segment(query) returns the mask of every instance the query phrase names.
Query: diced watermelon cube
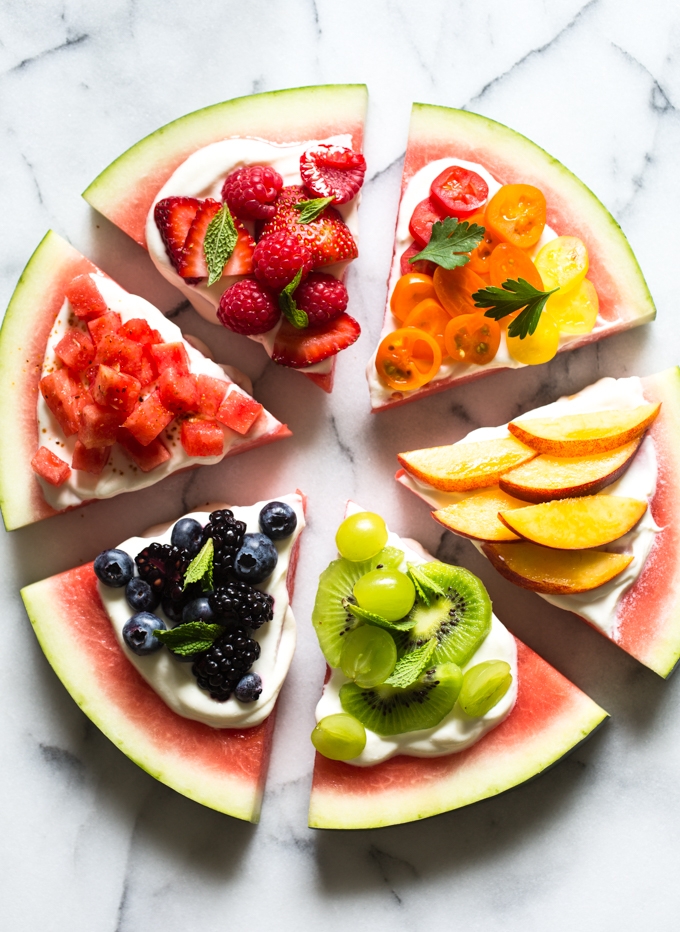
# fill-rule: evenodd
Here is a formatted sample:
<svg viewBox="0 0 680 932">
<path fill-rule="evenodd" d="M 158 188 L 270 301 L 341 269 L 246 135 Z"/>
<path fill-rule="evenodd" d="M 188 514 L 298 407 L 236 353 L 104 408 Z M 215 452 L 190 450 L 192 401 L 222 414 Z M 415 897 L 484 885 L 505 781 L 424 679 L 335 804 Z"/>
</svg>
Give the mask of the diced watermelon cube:
<svg viewBox="0 0 680 932">
<path fill-rule="evenodd" d="M 262 405 L 234 386 L 222 403 L 216 415 L 217 420 L 237 432 L 243 435 L 247 433 L 258 418 L 263 409 Z"/>
<path fill-rule="evenodd" d="M 161 403 L 169 410 L 177 414 L 183 414 L 198 411 L 199 403 L 199 394 L 196 377 L 191 374 L 185 374 L 179 370 L 167 368 L 160 373 L 158 384 Z"/>
<path fill-rule="evenodd" d="M 120 335 L 132 340 L 143 345 L 151 344 L 155 344 L 163 342 L 159 332 L 151 328 L 148 322 L 142 318 L 132 318 L 122 324 L 118 331 Z"/>
<path fill-rule="evenodd" d="M 118 441 L 136 465 L 144 472 L 152 471 L 170 458 L 170 452 L 160 439 L 155 439 L 145 446 L 141 444 L 127 429 L 121 428 L 118 435 Z"/>
<path fill-rule="evenodd" d="M 190 361 L 184 344 L 180 342 L 174 343 L 163 343 L 155 344 L 150 346 L 151 353 L 156 363 L 159 373 L 163 372 L 165 369 L 172 368 L 184 374 L 188 374 L 190 370 Z"/>
<path fill-rule="evenodd" d="M 94 342 L 97 346 L 107 334 L 116 334 L 122 323 L 121 315 L 116 312 L 108 312 L 93 320 L 88 321 L 87 327 Z"/>
<path fill-rule="evenodd" d="M 143 446 L 147 446 L 171 423 L 175 415 L 162 405 L 159 392 L 155 391 L 137 404 L 133 411 L 123 425 Z"/>
<path fill-rule="evenodd" d="M 190 418 L 183 421 L 181 427 L 181 443 L 188 456 L 195 457 L 210 457 L 223 455 L 224 449 L 224 434 L 223 429 L 217 421 L 197 418 Z"/>
<path fill-rule="evenodd" d="M 128 374 L 137 376 L 141 368 L 143 353 L 143 347 L 139 344 L 114 332 L 104 334 L 97 346 L 95 363 L 119 368 Z"/>
<path fill-rule="evenodd" d="M 197 379 L 197 383 L 199 398 L 197 410 L 201 415 L 213 418 L 216 416 L 220 406 L 223 401 L 229 385 L 228 381 L 204 375 L 199 375 Z"/>
<path fill-rule="evenodd" d="M 158 375 L 156 364 L 149 350 L 149 345 L 142 345 L 142 358 L 138 369 L 134 371 L 131 368 L 130 374 L 134 375 L 140 382 L 143 386 L 147 385 L 156 379 Z"/>
<path fill-rule="evenodd" d="M 84 274 L 74 278 L 65 291 L 65 296 L 68 300 L 76 316 L 84 320 L 89 321 L 107 313 L 108 308 L 93 279 L 90 274 Z"/>
<path fill-rule="evenodd" d="M 89 449 L 78 440 L 76 443 L 72 459 L 72 468 L 76 470 L 87 472 L 94 475 L 100 475 L 110 456 L 111 446 L 106 446 L 96 447 Z"/>
<path fill-rule="evenodd" d="M 60 486 L 68 479 L 71 474 L 71 469 L 68 464 L 46 447 L 41 445 L 31 461 L 31 466 L 35 472 L 53 486 Z"/>
<path fill-rule="evenodd" d="M 83 407 L 81 414 L 81 421 L 77 439 L 88 449 L 105 446 L 111 446 L 116 442 L 118 429 L 126 415 L 121 412 L 103 408 L 96 404 L 91 404 Z"/>
<path fill-rule="evenodd" d="M 92 398 L 79 379 L 66 368 L 61 368 L 40 379 L 40 390 L 47 405 L 56 418 L 66 438 L 77 433 L 80 425 L 80 412 L 85 405 L 92 402 Z"/>
<path fill-rule="evenodd" d="M 64 336 L 55 347 L 55 354 L 65 365 L 77 371 L 82 371 L 92 364 L 96 352 L 94 344 L 88 335 L 75 328 L 69 328 Z"/>
<path fill-rule="evenodd" d="M 138 400 L 141 389 L 141 383 L 134 377 L 118 371 L 111 367 L 104 365 L 100 365 L 95 378 L 92 391 L 94 400 L 99 405 L 130 414 Z"/>
</svg>

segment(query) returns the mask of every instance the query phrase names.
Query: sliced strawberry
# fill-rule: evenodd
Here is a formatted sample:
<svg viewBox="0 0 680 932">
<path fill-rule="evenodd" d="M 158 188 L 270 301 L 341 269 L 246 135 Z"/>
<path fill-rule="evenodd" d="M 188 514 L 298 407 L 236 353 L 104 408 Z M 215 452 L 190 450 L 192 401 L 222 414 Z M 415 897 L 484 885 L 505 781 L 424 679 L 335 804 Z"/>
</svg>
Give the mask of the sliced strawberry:
<svg viewBox="0 0 680 932">
<path fill-rule="evenodd" d="M 300 159 L 300 170 L 303 183 L 314 198 L 333 197 L 336 204 L 346 203 L 356 195 L 363 184 L 366 167 L 366 162 L 363 155 L 349 148 L 326 144 L 318 144 L 305 151 Z"/>
<path fill-rule="evenodd" d="M 110 456 L 111 446 L 96 447 L 88 449 L 77 439 L 75 446 L 71 464 L 73 469 L 87 472 L 94 475 L 100 475 Z"/>
<path fill-rule="evenodd" d="M 71 474 L 71 469 L 69 465 L 45 446 L 41 446 L 31 461 L 31 465 L 34 471 L 46 481 L 54 486 L 60 486 L 68 479 Z"/>
<path fill-rule="evenodd" d="M 106 313 L 108 309 L 106 304 L 90 274 L 82 274 L 73 279 L 66 289 L 65 294 L 76 316 L 84 320 L 89 321 Z"/>
<path fill-rule="evenodd" d="M 223 275 L 247 275 L 252 273 L 253 269 L 253 263 L 252 258 L 256 245 L 255 241 L 243 224 L 236 218 L 233 219 L 238 233 L 238 238 L 234 250 L 223 271 Z"/>
<path fill-rule="evenodd" d="M 118 435 L 118 442 L 128 455 L 142 472 L 150 472 L 170 459 L 170 452 L 158 437 L 146 446 L 142 445 L 126 428 L 120 428 Z"/>
<path fill-rule="evenodd" d="M 360 336 L 360 327 L 356 320 L 344 313 L 322 326 L 300 330 L 295 328 L 285 319 L 276 335 L 271 359 L 276 363 L 293 368 L 303 368 L 314 364 L 334 355 L 352 345 Z"/>
<path fill-rule="evenodd" d="M 203 247 L 207 230 L 209 225 L 221 208 L 221 203 L 213 199 L 208 198 L 201 203 L 190 226 L 181 255 L 177 269 L 182 278 L 199 280 L 208 276 L 208 269 Z"/>
<path fill-rule="evenodd" d="M 185 197 L 168 197 L 158 202 L 154 209 L 154 220 L 165 245 L 167 254 L 174 268 L 179 271 L 180 261 L 189 230 L 198 210 L 201 205 L 201 201 L 195 198 Z"/>
<path fill-rule="evenodd" d="M 197 418 L 190 418 L 182 421 L 181 432 L 181 444 L 189 457 L 206 457 L 221 456 L 224 451 L 224 434 L 223 429 L 217 421 Z"/>
</svg>

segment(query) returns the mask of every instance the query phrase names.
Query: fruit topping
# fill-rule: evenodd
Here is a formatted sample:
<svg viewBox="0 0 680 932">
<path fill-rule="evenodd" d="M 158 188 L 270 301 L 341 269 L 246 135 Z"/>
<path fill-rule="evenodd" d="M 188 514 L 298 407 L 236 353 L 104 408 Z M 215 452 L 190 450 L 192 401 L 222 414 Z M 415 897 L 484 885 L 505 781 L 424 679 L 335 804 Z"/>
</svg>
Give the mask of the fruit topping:
<svg viewBox="0 0 680 932">
<path fill-rule="evenodd" d="M 476 665 L 466 671 L 464 675 L 461 690 L 458 697 L 458 701 L 461 707 L 466 714 L 473 717 L 484 715 L 494 707 L 507 692 L 512 683 L 512 677 L 510 665 L 503 661 L 487 661 Z"/>
<path fill-rule="evenodd" d="M 484 225 L 489 228 L 498 238 L 521 248 L 528 248 L 536 244 L 542 235 L 546 220 L 546 201 L 542 192 L 534 186 L 523 184 L 503 185 L 490 200 L 485 209 Z"/>
<path fill-rule="evenodd" d="M 255 335 L 267 332 L 275 326 L 280 317 L 280 310 L 274 296 L 271 291 L 254 278 L 244 278 L 225 290 L 221 296 L 217 313 L 218 318 L 223 325 L 234 332 L 246 335 Z"/>
<path fill-rule="evenodd" d="M 161 373 L 158 382 L 158 397 L 156 403 L 161 420 L 165 417 L 162 412 L 163 408 L 174 415 L 186 414 L 197 411 L 199 406 L 199 394 L 196 376 L 190 373 L 186 374 L 172 368 L 168 368 Z"/>
<path fill-rule="evenodd" d="M 298 271 L 302 269 L 302 279 L 304 279 L 315 264 L 313 255 L 309 248 L 300 242 L 297 236 L 284 230 L 263 234 L 256 247 L 253 256 L 253 270 L 256 277 L 263 285 L 275 291 L 280 291 L 294 279 Z"/>
<path fill-rule="evenodd" d="M 444 336 L 447 327 L 451 322 L 451 318 L 438 301 L 432 298 L 428 298 L 416 305 L 406 318 L 404 322 L 406 328 L 413 328 L 428 333 L 437 343 L 444 358 L 447 354 Z"/>
<path fill-rule="evenodd" d="M 131 608 L 136 612 L 149 612 L 154 610 L 160 603 L 160 593 L 152 588 L 147 581 L 139 577 L 134 577 L 127 582 L 125 593 L 126 599 Z"/>
<path fill-rule="evenodd" d="M 153 440 L 144 447 L 126 428 L 120 428 L 117 435 L 117 441 L 127 454 L 142 472 L 149 472 L 157 468 L 170 459 L 170 452 L 160 439 Z"/>
<path fill-rule="evenodd" d="M 182 597 L 184 576 L 190 561 L 189 553 L 173 545 L 164 545 L 154 542 L 140 551 L 135 558 L 139 576 L 148 583 L 154 591 L 170 599 L 177 600 Z"/>
<path fill-rule="evenodd" d="M 272 620 L 274 601 L 272 596 L 256 589 L 244 581 L 231 581 L 216 588 L 208 597 L 211 609 L 220 620 L 231 622 L 255 630 L 259 628 L 265 623 Z"/>
<path fill-rule="evenodd" d="M 250 668 L 260 655 L 260 645 L 248 636 L 245 628 L 237 627 L 228 630 L 214 641 L 213 645 L 195 660 L 192 667 L 192 673 L 196 678 L 198 686 L 209 693 L 214 700 L 221 702 L 227 701 L 245 674 L 249 672 Z"/>
<path fill-rule="evenodd" d="M 304 368 L 322 361 L 351 346 L 358 338 L 361 331 L 358 323 L 345 312 L 324 324 L 302 330 L 296 328 L 285 319 L 276 335 L 272 353 L 272 360 L 278 364 L 294 368 Z"/>
<path fill-rule="evenodd" d="M 198 412 L 202 415 L 208 417 L 214 417 L 216 416 L 228 390 L 229 384 L 223 380 L 202 374 L 197 377 L 196 381 L 198 392 Z"/>
<path fill-rule="evenodd" d="M 229 174 L 223 184 L 222 195 L 233 215 L 243 220 L 267 220 L 275 215 L 274 203 L 283 185 L 283 180 L 280 174 L 270 166 L 254 165 L 240 168 Z"/>
<path fill-rule="evenodd" d="M 260 676 L 256 673 L 251 672 L 242 677 L 237 684 L 234 690 L 234 697 L 241 702 L 250 702 L 258 700 L 262 691 L 262 681 Z"/>
<path fill-rule="evenodd" d="M 381 342 L 376 353 L 376 370 L 388 386 L 398 391 L 410 391 L 421 387 L 434 378 L 441 366 L 442 352 L 436 339 L 427 331 L 411 327 L 404 327 L 390 333 Z"/>
<path fill-rule="evenodd" d="M 114 588 L 124 588 L 132 578 L 134 573 L 134 565 L 132 559 L 125 551 L 118 549 L 110 549 L 100 553 L 94 560 L 94 571 L 96 576 L 104 585 Z"/>
<path fill-rule="evenodd" d="M 270 501 L 261 509 L 258 520 L 260 530 L 272 540 L 281 540 L 290 536 L 295 530 L 297 526 L 297 516 L 295 511 L 288 503 L 276 501 Z"/>
<path fill-rule="evenodd" d="M 195 198 L 174 196 L 166 198 L 158 202 L 154 209 L 154 219 L 166 249 L 167 254 L 175 270 L 179 271 L 184 247 L 192 223 L 202 202 Z"/>
<path fill-rule="evenodd" d="M 491 285 L 501 287 L 505 281 L 510 279 L 516 281 L 522 278 L 535 288 L 539 290 L 544 290 L 545 286 L 539 270 L 529 256 L 520 248 L 509 243 L 500 243 L 492 252 L 488 261 L 488 272 Z"/>
<path fill-rule="evenodd" d="M 57 420 L 62 431 L 66 437 L 72 436 L 78 432 L 80 425 L 80 412 L 87 404 L 92 402 L 92 398 L 77 378 L 66 369 L 59 369 L 40 379 L 40 391 L 48 407 Z"/>
<path fill-rule="evenodd" d="M 245 436 L 263 411 L 263 406 L 247 395 L 234 387 L 226 396 L 219 408 L 216 415 L 218 421 L 240 434 Z"/>
<path fill-rule="evenodd" d="M 141 383 L 134 377 L 118 371 L 112 367 L 99 364 L 92 388 L 92 396 L 95 402 L 103 407 L 108 407 L 129 415 L 132 411 L 139 397 L 141 389 Z"/>
<path fill-rule="evenodd" d="M 347 517 L 339 526 L 335 539 L 338 550 L 342 557 L 353 562 L 358 562 L 372 559 L 386 546 L 388 539 L 388 531 L 385 523 L 380 515 L 369 512 L 359 512 Z"/>
<path fill-rule="evenodd" d="M 512 541 L 520 539 L 497 517 L 500 511 L 506 512 L 514 508 L 524 507 L 526 503 L 515 498 L 503 491 L 494 488 L 471 495 L 459 502 L 433 512 L 433 517 L 442 525 L 452 531 L 463 536 L 478 540 L 497 541 Z"/>
<path fill-rule="evenodd" d="M 473 314 L 463 314 L 449 320 L 444 330 L 444 342 L 446 353 L 456 361 L 471 364 L 484 365 L 493 360 L 499 349 L 501 337 L 501 330 L 498 323 L 480 313 Z"/>
<path fill-rule="evenodd" d="M 409 225 L 409 231 L 417 246 L 423 249 L 427 246 L 431 238 L 434 223 L 442 221 L 446 215 L 430 198 L 426 198 L 417 205 L 413 212 Z"/>
<path fill-rule="evenodd" d="M 31 467 L 39 476 L 52 485 L 57 487 L 61 485 L 68 479 L 71 474 L 71 469 L 68 464 L 45 446 L 41 446 L 31 461 Z"/>
<path fill-rule="evenodd" d="M 182 278 L 196 281 L 208 276 L 208 268 L 204 248 L 205 239 L 209 225 L 221 209 L 221 203 L 213 199 L 209 198 L 200 202 L 187 233 L 180 256 L 177 271 Z"/>
<path fill-rule="evenodd" d="M 504 437 L 425 449 L 398 454 L 399 463 L 414 477 L 442 491 L 467 491 L 496 484 L 502 474 L 534 458 L 537 452 L 512 437 Z"/>
<path fill-rule="evenodd" d="M 459 166 L 451 166 L 439 174 L 430 185 L 430 197 L 437 209 L 447 215 L 461 219 L 468 218 L 484 205 L 488 197 L 488 186 L 485 180 L 477 173 Z"/>
<path fill-rule="evenodd" d="M 172 529 L 171 536 L 171 545 L 175 547 L 186 551 L 193 557 L 199 552 L 204 542 L 204 531 L 203 527 L 197 520 L 190 518 L 182 518 L 175 523 Z"/>
<path fill-rule="evenodd" d="M 313 258 L 312 267 L 317 268 L 338 262 L 353 260 L 358 256 L 357 246 L 349 229 L 338 212 L 333 207 L 326 207 L 318 217 L 308 222 L 301 222 L 300 211 L 294 208 L 308 198 L 302 186 L 289 186 L 283 188 L 276 204 L 276 214 L 272 220 L 267 221 L 262 231 L 262 237 L 278 231 L 283 231 L 295 236 L 300 244 L 305 246 L 311 251 Z"/>
<path fill-rule="evenodd" d="M 220 585 L 230 580 L 235 557 L 242 544 L 246 529 L 245 523 L 234 518 L 233 512 L 227 508 L 211 512 L 208 521 L 203 530 L 203 543 L 212 538 L 214 546 L 213 569 L 215 585 Z"/>
<path fill-rule="evenodd" d="M 578 286 L 584 279 L 587 273 L 589 265 L 589 257 L 584 243 L 575 236 L 559 236 L 544 245 L 536 256 L 535 264 L 546 289 L 551 290 L 557 288 L 562 292 L 566 292 Z"/>
<path fill-rule="evenodd" d="M 360 755 L 366 746 L 366 731 L 363 725 L 354 717 L 346 713 L 338 713 L 326 716 L 318 722 L 311 735 L 311 741 L 317 751 L 325 757 L 332 760 L 350 760 Z"/>
<path fill-rule="evenodd" d="M 484 280 L 468 266 L 463 266 L 452 269 L 444 269 L 438 265 L 433 276 L 433 283 L 437 299 L 451 316 L 479 313 L 479 308 L 475 305 L 474 294 L 487 286 Z"/>
<path fill-rule="evenodd" d="M 142 401 L 138 403 L 123 425 L 141 445 L 147 446 L 169 425 L 176 415 L 162 403 L 161 396 L 158 391 L 154 391 Z M 167 373 L 173 370 L 166 370 Z"/>
<path fill-rule="evenodd" d="M 402 276 L 415 272 L 431 277 L 437 267 L 435 263 L 425 260 L 415 260 L 415 257 L 422 251 L 422 247 L 418 244 L 414 242 L 404 251 L 400 259 L 400 271 Z"/>
<path fill-rule="evenodd" d="M 306 281 L 302 282 L 295 291 L 294 298 L 299 309 L 307 314 L 310 327 L 321 325 L 337 317 L 346 310 L 348 303 L 348 292 L 342 281 L 328 274 L 312 272 Z"/>
<path fill-rule="evenodd" d="M 392 622 L 397 621 L 407 615 L 413 607 L 416 595 L 414 584 L 409 576 L 395 569 L 384 568 L 380 569 L 376 568 L 362 576 L 355 584 L 353 588 L 353 594 L 357 604 L 366 611 Z"/>
<path fill-rule="evenodd" d="M 340 666 L 345 676 L 364 689 L 383 684 L 393 671 L 397 661 L 397 649 L 393 637 L 384 629 L 368 624 L 359 627 L 347 633 L 344 639 L 340 662 Z"/>
<path fill-rule="evenodd" d="M 122 632 L 126 646 L 136 655 L 145 656 L 161 649 L 163 645 L 154 635 L 154 631 L 166 630 L 166 625 L 159 617 L 147 611 L 142 611 L 131 617 L 125 625 Z"/>
<path fill-rule="evenodd" d="M 190 370 L 190 360 L 184 343 L 180 342 L 166 343 L 162 342 L 154 344 L 150 347 L 150 351 L 157 367 L 159 373 L 161 373 L 166 369 L 171 368 L 184 374 L 188 374 Z"/>
<path fill-rule="evenodd" d="M 545 312 L 558 326 L 560 333 L 569 334 L 579 334 L 590 333 L 594 328 L 599 311 L 599 299 L 595 288 L 588 279 L 584 279 L 580 284 L 566 292 L 561 290 L 550 296 L 545 308 Z"/>
<path fill-rule="evenodd" d="M 403 274 L 396 283 L 390 299 L 390 308 L 394 316 L 403 323 L 416 306 L 427 299 L 436 299 L 432 276 L 409 270 L 408 274 Z"/>
<path fill-rule="evenodd" d="M 509 329 L 513 326 L 512 322 L 508 331 L 507 342 L 508 350 L 512 358 L 526 365 L 536 365 L 547 362 L 555 356 L 559 347 L 559 329 L 553 320 L 546 314 L 542 314 L 538 322 L 536 329 L 533 334 L 528 334 L 524 336 L 512 336 Z"/>
<path fill-rule="evenodd" d="M 89 336 L 78 329 L 70 328 L 65 335 L 57 344 L 54 349 L 55 354 L 64 365 L 78 371 L 84 370 L 94 362 L 96 352 L 94 344 Z"/>
<path fill-rule="evenodd" d="M 191 622 L 198 621 L 203 622 L 208 624 L 216 622 L 215 614 L 210 601 L 206 596 L 200 596 L 187 602 L 182 609 L 182 623 L 186 624 Z"/>
<path fill-rule="evenodd" d="M 110 446 L 104 446 L 88 448 L 82 444 L 80 440 L 77 440 L 73 452 L 71 465 L 74 470 L 84 471 L 94 475 L 100 475 L 108 461 L 110 456 Z"/>
<path fill-rule="evenodd" d="M 624 445 L 642 434 L 656 418 L 661 408 L 661 404 L 645 404 L 632 409 L 614 409 L 550 418 L 523 418 L 509 423 L 508 429 L 514 436 L 538 452 L 560 457 L 584 456 L 609 451 Z"/>
<path fill-rule="evenodd" d="M 239 579 L 255 584 L 260 583 L 272 573 L 278 560 L 278 553 L 270 538 L 259 532 L 245 534 L 241 545 L 234 558 L 233 571 Z"/>
<path fill-rule="evenodd" d="M 87 321 L 106 314 L 108 308 L 95 282 L 90 274 L 82 274 L 73 279 L 65 289 L 65 296 L 68 300 L 75 315 L 82 320 Z"/>
<path fill-rule="evenodd" d="M 366 167 L 365 157 L 349 148 L 326 144 L 319 144 L 306 150 L 300 158 L 300 172 L 304 185 L 313 196 L 319 198 L 332 197 L 337 204 L 343 204 L 355 197 L 363 184 Z"/>
<path fill-rule="evenodd" d="M 219 421 L 199 418 L 189 418 L 181 422 L 180 438 L 182 446 L 187 455 L 191 457 L 218 457 L 224 454 L 224 431 Z"/>
</svg>

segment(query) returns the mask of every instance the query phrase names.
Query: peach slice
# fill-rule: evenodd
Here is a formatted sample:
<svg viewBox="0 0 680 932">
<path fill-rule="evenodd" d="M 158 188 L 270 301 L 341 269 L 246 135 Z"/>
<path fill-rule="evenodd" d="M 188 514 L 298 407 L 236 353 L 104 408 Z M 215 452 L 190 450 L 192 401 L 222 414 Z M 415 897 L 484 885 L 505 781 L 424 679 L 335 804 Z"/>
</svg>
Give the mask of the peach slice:
<svg viewBox="0 0 680 932">
<path fill-rule="evenodd" d="M 497 571 L 511 582 L 523 588 L 546 594 L 567 595 L 589 591 L 608 582 L 623 571 L 631 562 L 634 556 L 593 550 L 582 550 L 569 552 L 547 549 L 528 542 L 512 543 L 500 543 L 490 542 L 482 545 L 482 550 Z"/>
<path fill-rule="evenodd" d="M 642 434 L 656 418 L 661 407 L 660 403 L 642 405 L 632 409 L 616 409 L 550 418 L 532 418 L 512 421 L 508 426 L 510 433 L 526 444 L 539 452 L 559 457 L 587 456 L 596 453 L 601 453 L 621 447 Z"/>
<path fill-rule="evenodd" d="M 398 459 L 403 468 L 414 477 L 442 491 L 466 491 L 496 485 L 502 474 L 534 458 L 537 452 L 512 437 L 500 437 L 493 439 L 424 449 L 398 454 Z"/>
<path fill-rule="evenodd" d="M 607 494 L 559 500 L 498 513 L 501 521 L 519 536 L 542 546 L 564 550 L 576 550 L 602 546 L 622 537 L 639 521 L 647 508 L 647 502 Z"/>
<path fill-rule="evenodd" d="M 520 538 L 498 519 L 498 511 L 508 511 L 515 508 L 527 507 L 526 502 L 517 499 L 496 488 L 474 494 L 459 502 L 433 512 L 433 517 L 446 528 L 460 535 L 478 540 L 493 541 L 515 541 Z"/>
<path fill-rule="evenodd" d="M 614 482 L 626 471 L 642 440 L 641 435 L 624 446 L 611 451 L 582 457 L 560 458 L 544 454 L 502 476 L 499 481 L 500 488 L 511 496 L 534 503 L 594 494 Z"/>
</svg>

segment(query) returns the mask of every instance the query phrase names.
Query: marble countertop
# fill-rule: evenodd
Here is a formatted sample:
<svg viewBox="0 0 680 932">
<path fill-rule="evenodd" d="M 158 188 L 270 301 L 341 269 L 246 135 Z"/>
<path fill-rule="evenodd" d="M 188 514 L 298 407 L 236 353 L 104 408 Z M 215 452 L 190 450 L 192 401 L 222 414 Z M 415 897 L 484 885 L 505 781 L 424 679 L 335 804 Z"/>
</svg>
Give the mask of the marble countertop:
<svg viewBox="0 0 680 932">
<path fill-rule="evenodd" d="M 680 338 L 674 297 L 680 184 L 680 12 L 671 0 L 556 0 L 500 4 L 484 0 L 373 1 L 287 0 L 286 4 L 115 0 L 103 5 L 9 0 L 0 11 L 0 130 L 2 140 L 0 306 L 6 307 L 21 270 L 48 227 L 53 227 L 130 290 L 158 304 L 187 332 L 210 340 L 221 360 L 238 363 L 254 379 L 256 396 L 293 429 L 293 440 L 167 481 L 160 486 L 2 535 L 3 637 L 0 691 L 3 927 L 54 932 L 182 932 L 188 928 L 426 930 L 438 924 L 453 930 L 663 930 L 677 927 L 680 814 L 680 679 L 664 682 L 578 620 L 501 580 L 468 543 L 441 532 L 423 505 L 393 482 L 396 451 L 455 440 L 474 426 L 497 423 L 606 375 L 648 374 L 680 362 Z M 441 558 L 461 562 L 485 579 L 502 621 L 611 713 L 613 719 L 587 743 L 541 778 L 500 797 L 417 824 L 353 833 L 309 831 L 306 816 L 313 752 L 308 738 L 324 665 L 309 623 L 317 576 L 333 554 L 333 536 L 347 496 L 383 514 L 397 532 L 418 538 Z M 52 672 L 34 639 L 19 597 L 19 587 L 93 557 L 103 548 L 199 503 L 220 498 L 246 503 L 297 487 L 308 492 L 310 510 L 294 605 L 301 629 L 298 648 L 282 700 L 261 824 L 253 827 L 200 807 L 153 780 L 122 755 L 77 708 Z M 639 259 L 659 310 L 656 323 L 560 357 L 544 367 L 503 373 L 380 415 L 370 415 L 363 370 L 380 329 L 410 105 L 413 100 L 467 108 L 509 124 L 565 163 L 601 198 L 621 224 Z M 78 195 L 112 159 L 144 135 L 184 113 L 239 95 L 307 84 L 365 81 L 371 94 L 366 144 L 369 171 L 361 213 L 361 255 L 348 275 L 352 306 L 365 334 L 339 361 L 334 395 L 328 397 L 296 374 L 270 365 L 260 349 L 202 321 L 156 273 L 145 253 L 87 206 Z"/>
</svg>

